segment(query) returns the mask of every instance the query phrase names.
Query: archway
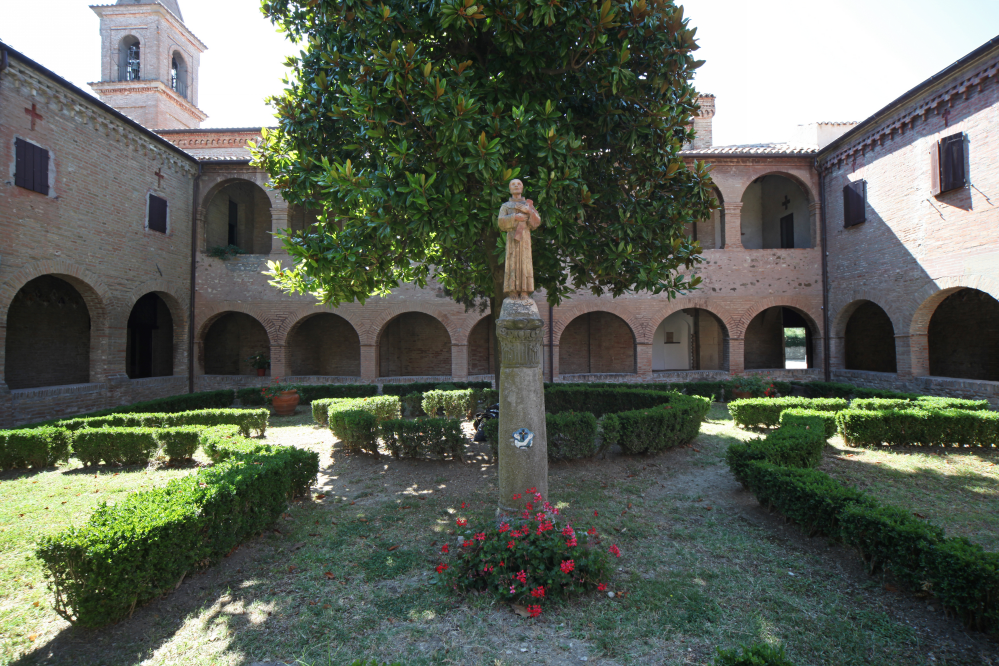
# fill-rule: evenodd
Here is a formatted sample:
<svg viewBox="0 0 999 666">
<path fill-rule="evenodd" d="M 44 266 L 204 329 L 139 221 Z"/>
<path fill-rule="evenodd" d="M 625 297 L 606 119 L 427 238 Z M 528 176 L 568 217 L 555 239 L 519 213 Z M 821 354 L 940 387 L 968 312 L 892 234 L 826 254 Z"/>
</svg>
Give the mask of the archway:
<svg viewBox="0 0 999 666">
<path fill-rule="evenodd" d="M 719 203 L 718 209 L 713 210 L 710 217 L 693 223 L 685 224 L 685 233 L 691 240 L 700 242 L 703 250 L 719 249 L 723 248 L 725 243 L 724 228 L 724 209 L 722 195 L 717 189 L 713 189 L 712 193 Z"/>
<path fill-rule="evenodd" d="M 140 40 L 133 35 L 127 35 L 119 41 L 118 66 L 119 81 L 132 81 L 141 79 L 141 49 Z"/>
<path fill-rule="evenodd" d="M 723 322 L 715 315 L 706 309 L 690 308 L 672 314 L 660 323 L 653 336 L 652 371 L 689 370 L 728 370 L 728 344 L 729 334 Z"/>
<path fill-rule="evenodd" d="M 417 376 L 448 376 L 452 375 L 451 342 L 450 335 L 442 323 L 430 315 L 418 312 L 407 312 L 396 317 L 383 328 L 379 338 L 379 377 Z"/>
<path fill-rule="evenodd" d="M 351 324 L 341 316 L 331 313 L 320 313 L 306 318 L 295 326 L 288 336 L 288 361 L 290 374 L 298 376 L 360 376 L 360 342 L 359 335 Z"/>
<path fill-rule="evenodd" d="M 270 359 L 270 341 L 264 326 L 252 316 L 237 312 L 227 312 L 215 319 L 206 330 L 203 343 L 203 366 L 206 375 L 254 375 L 258 373 L 248 360 L 251 355 L 261 353 Z"/>
<path fill-rule="evenodd" d="M 271 250 L 271 208 L 270 199 L 262 188 L 250 181 L 238 180 L 227 184 L 216 192 L 207 206 L 205 218 L 205 249 L 210 253 L 213 249 L 234 246 L 248 254 L 269 254 Z"/>
<path fill-rule="evenodd" d="M 140 298 L 133 307 L 127 323 L 126 356 L 126 375 L 132 379 L 173 375 L 174 331 L 173 318 L 167 305 L 160 296 L 154 293 L 148 293 Z"/>
<path fill-rule="evenodd" d="M 492 315 L 483 318 L 472 328 L 468 340 L 468 376 L 483 375 L 493 375 L 495 371 L 495 330 Z"/>
<path fill-rule="evenodd" d="M 775 306 L 758 313 L 746 328 L 744 339 L 744 369 L 801 369 L 813 367 L 813 337 L 816 326 L 808 317 L 789 307 Z"/>
<path fill-rule="evenodd" d="M 562 332 L 559 342 L 559 375 L 582 374 L 596 374 L 636 373 L 636 341 L 633 331 L 623 319 L 609 312 L 597 311 L 579 315 L 569 323 Z"/>
<path fill-rule="evenodd" d="M 188 70 L 186 62 L 181 53 L 175 51 L 172 56 L 171 61 L 171 88 L 181 96 L 187 99 L 188 93 Z"/>
<path fill-rule="evenodd" d="M 891 373 L 897 373 L 897 365 L 894 327 L 889 316 L 881 307 L 870 301 L 865 301 L 854 310 L 847 322 L 844 335 L 845 351 L 845 369 Z"/>
<path fill-rule="evenodd" d="M 28 282 L 15 294 L 7 314 L 5 356 L 5 380 L 11 390 L 85 383 L 90 382 L 91 315 L 83 297 L 73 285 L 63 279 L 50 275 L 44 275 Z"/>
<path fill-rule="evenodd" d="M 965 288 L 957 291 L 943 300 L 934 311 L 928 327 L 929 364 L 930 374 L 935 376 L 992 381 L 999 381 L 999 301 L 987 293 L 971 288 Z"/>
<path fill-rule="evenodd" d="M 741 223 L 742 245 L 747 249 L 813 248 L 808 195 L 797 182 L 784 176 L 772 174 L 757 178 L 746 189 L 742 198 Z"/>
</svg>

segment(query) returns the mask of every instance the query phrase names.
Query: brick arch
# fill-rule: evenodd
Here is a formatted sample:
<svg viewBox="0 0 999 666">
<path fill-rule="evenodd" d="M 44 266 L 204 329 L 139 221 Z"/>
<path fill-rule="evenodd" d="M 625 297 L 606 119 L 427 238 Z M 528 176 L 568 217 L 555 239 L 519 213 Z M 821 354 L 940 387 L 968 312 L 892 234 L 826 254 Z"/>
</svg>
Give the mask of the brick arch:
<svg viewBox="0 0 999 666">
<path fill-rule="evenodd" d="M 952 294 L 963 288 L 972 288 L 986 293 L 999 300 L 999 279 L 979 274 L 942 277 L 930 282 L 914 293 L 910 300 L 912 314 L 908 328 L 910 335 L 926 335 L 933 313 L 942 301 Z M 897 330 L 905 330 L 904 326 Z"/>
<path fill-rule="evenodd" d="M 277 343 L 281 345 L 285 345 L 290 336 L 304 323 L 315 316 L 323 314 L 333 314 L 345 320 L 361 338 L 361 324 L 353 318 L 350 313 L 335 310 L 311 308 L 305 311 L 296 311 L 280 321 L 275 331 Z"/>
<path fill-rule="evenodd" d="M 202 194 L 199 203 L 199 219 L 217 193 L 226 186 L 238 182 L 248 182 L 258 187 L 265 192 L 272 208 L 285 202 L 278 192 L 267 187 L 266 183 L 269 176 L 266 172 L 261 171 L 257 173 L 237 172 L 223 172 L 206 174 L 202 174 L 201 187 Z"/>
<path fill-rule="evenodd" d="M 881 308 L 889 317 L 896 332 L 904 331 L 906 327 L 906 318 L 893 303 L 883 301 L 884 293 L 866 289 L 852 290 L 843 300 L 844 304 L 840 306 L 831 305 L 831 310 L 835 313 L 830 322 L 830 337 L 844 337 L 848 321 L 857 308 L 869 301 Z"/>
<path fill-rule="evenodd" d="M 133 289 L 125 301 L 118 317 L 120 326 L 125 327 L 132 309 L 140 298 L 149 293 L 155 293 L 163 299 L 166 304 L 175 323 L 175 329 L 183 330 L 177 327 L 183 326 L 186 330 L 188 318 L 188 311 L 183 305 L 181 299 L 174 295 L 177 286 L 161 278 L 145 282 Z M 120 320 L 123 314 L 124 319 Z M 187 337 L 185 332 L 183 337 Z"/>
<path fill-rule="evenodd" d="M 282 320 L 259 308 L 238 303 L 224 303 L 213 304 L 207 313 L 202 316 L 200 324 L 196 324 L 195 340 L 199 343 L 203 343 L 208 329 L 222 316 L 230 312 L 235 312 L 248 315 L 261 324 L 267 333 L 271 347 L 277 346 L 284 338 L 278 336 Z"/>
<path fill-rule="evenodd" d="M 816 337 L 822 337 L 821 321 L 822 317 L 821 311 L 816 312 L 808 299 L 801 297 L 770 297 L 755 302 L 736 319 L 734 319 L 730 330 L 730 336 L 734 338 L 744 338 L 746 329 L 755 317 L 762 312 L 772 307 L 786 307 L 796 310 L 807 318 L 812 326 L 812 334 Z"/>
<path fill-rule="evenodd" d="M 377 373 L 379 377 L 436 376 L 451 376 L 453 370 L 455 337 L 460 331 L 453 320 L 438 308 L 412 305 L 394 308 L 392 312 L 382 313 L 378 320 L 382 321 L 374 341 Z M 390 335 L 396 321 L 408 315 L 418 315 L 429 318 L 433 323 L 425 327 L 416 327 L 407 334 Z M 447 340 L 437 336 L 442 327 Z M 465 320 L 463 315 L 453 319 Z"/>
<path fill-rule="evenodd" d="M 447 332 L 452 346 L 461 336 L 461 326 L 464 322 L 465 316 L 454 317 L 446 312 L 443 308 L 430 306 L 420 302 L 412 302 L 395 305 L 380 312 L 375 317 L 366 321 L 362 327 L 355 326 L 360 336 L 362 345 L 377 345 L 385 328 L 392 320 L 405 313 L 416 312 L 431 316 L 443 325 Z"/>
<path fill-rule="evenodd" d="M 725 309 L 720 307 L 710 299 L 705 297 L 699 297 L 693 299 L 673 300 L 663 307 L 653 313 L 649 318 L 649 328 L 651 332 L 648 344 L 652 342 L 652 336 L 665 319 L 677 312 L 687 309 L 698 309 L 706 311 L 718 318 L 724 327 L 726 335 L 730 335 L 733 325 L 733 315 Z"/>
<path fill-rule="evenodd" d="M 327 309 L 312 308 L 306 312 L 298 311 L 283 320 L 280 332 L 280 345 L 285 348 L 286 374 L 293 375 L 305 374 L 316 375 L 361 376 L 361 343 L 357 325 L 345 313 Z M 346 323 L 349 329 L 339 329 L 343 337 L 324 338 L 330 331 L 324 327 L 311 330 L 312 335 L 301 337 L 296 336 L 302 327 L 315 318 L 331 315 Z M 303 367 L 320 370 L 317 372 L 305 372 Z M 357 339 L 347 341 L 351 331 Z M 328 353 L 333 349 L 337 349 L 336 353 Z"/>
<path fill-rule="evenodd" d="M 561 337 L 565 329 L 573 320 L 582 315 L 600 311 L 616 315 L 627 324 L 637 344 L 649 344 L 655 329 L 650 329 L 647 321 L 639 320 L 632 309 L 620 303 L 603 301 L 593 301 L 578 304 L 564 309 L 555 308 L 554 313 L 553 336 L 555 345 L 560 344 Z"/>
<path fill-rule="evenodd" d="M 729 189 L 733 195 L 728 198 L 730 203 L 738 203 L 743 201 L 746 191 L 753 182 L 760 178 L 768 176 L 780 176 L 792 181 L 802 189 L 809 204 L 817 202 L 818 198 L 814 190 L 813 184 L 806 179 L 803 175 L 795 172 L 777 169 L 763 171 L 746 170 L 745 174 L 740 173 L 741 177 L 733 180 Z M 738 196 L 734 196 L 737 190 Z"/>
</svg>

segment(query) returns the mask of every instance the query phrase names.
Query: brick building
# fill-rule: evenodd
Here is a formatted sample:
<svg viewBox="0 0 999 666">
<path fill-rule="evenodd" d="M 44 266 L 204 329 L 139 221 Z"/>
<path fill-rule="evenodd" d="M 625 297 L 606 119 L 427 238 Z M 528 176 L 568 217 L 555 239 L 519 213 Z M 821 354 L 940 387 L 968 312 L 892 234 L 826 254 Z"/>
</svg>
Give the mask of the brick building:
<svg viewBox="0 0 999 666">
<path fill-rule="evenodd" d="M 269 375 L 305 383 L 491 378 L 493 334 L 484 313 L 466 311 L 436 288 L 402 287 L 386 297 L 331 309 L 276 291 L 262 274 L 268 261 L 288 259 L 271 233 L 310 224 L 311 212 L 288 205 L 250 162 L 246 144 L 260 135 L 258 128 L 200 129 L 205 116 L 197 107 L 197 72 L 203 44 L 184 26 L 176 0 L 147 3 L 124 1 L 100 8 L 102 81 L 92 84 L 102 103 L 6 46 L 0 78 L 0 160 L 6 167 L 0 190 L 0 426 L 188 391 L 268 383 L 247 362 L 258 351 L 270 358 Z M 556 381 L 683 381 L 753 372 L 798 379 L 830 377 L 857 383 L 999 399 L 999 224 L 995 129 L 999 120 L 999 40 L 992 41 L 861 123 L 819 123 L 800 128 L 792 143 L 718 147 L 710 141 L 715 98 L 702 96 L 695 141 L 684 155 L 711 163 L 721 209 L 689 230 L 705 249 L 701 288 L 675 300 L 636 292 L 617 299 L 578 294 L 555 309 L 535 293 L 545 323 L 545 373 Z M 218 249 L 235 245 L 244 252 L 223 260 Z M 964 173 L 955 174 L 957 144 L 960 135 Z"/>
</svg>

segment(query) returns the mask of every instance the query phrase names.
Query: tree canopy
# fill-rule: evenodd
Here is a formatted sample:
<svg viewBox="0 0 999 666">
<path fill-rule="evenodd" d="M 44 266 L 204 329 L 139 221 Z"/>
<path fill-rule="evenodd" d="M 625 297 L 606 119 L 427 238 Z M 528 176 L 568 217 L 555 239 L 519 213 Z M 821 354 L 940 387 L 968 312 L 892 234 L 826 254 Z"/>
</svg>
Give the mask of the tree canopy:
<svg viewBox="0 0 999 666">
<path fill-rule="evenodd" d="M 691 120 L 698 107 L 693 85 L 695 30 L 670 0 L 338 0 L 266 0 L 262 11 L 303 49 L 287 62 L 286 90 L 272 99 L 279 123 L 254 150 L 255 163 L 266 170 L 286 201 L 319 211 L 318 223 L 283 237 L 292 265 L 271 264 L 272 283 L 285 290 L 312 294 L 328 305 L 364 300 L 408 281 L 423 286 L 433 278 L 459 303 L 501 297 L 505 239 L 495 225 L 511 178 L 520 178 L 543 220 L 541 228 L 532 233 L 535 280 L 555 305 L 576 290 L 617 295 L 639 290 L 672 295 L 696 287 L 700 245 L 688 239 L 683 226 L 708 217 L 715 206 L 707 167 L 699 162 L 688 169 L 678 152 L 692 137 Z"/>
</svg>

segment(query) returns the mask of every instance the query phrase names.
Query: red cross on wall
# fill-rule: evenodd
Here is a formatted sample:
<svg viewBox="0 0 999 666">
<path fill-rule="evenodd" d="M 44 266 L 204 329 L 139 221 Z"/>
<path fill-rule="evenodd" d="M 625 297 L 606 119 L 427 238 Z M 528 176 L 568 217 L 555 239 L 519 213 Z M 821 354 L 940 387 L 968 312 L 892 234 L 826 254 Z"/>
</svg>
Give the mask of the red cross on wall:
<svg viewBox="0 0 999 666">
<path fill-rule="evenodd" d="M 162 190 L 162 184 L 163 180 L 165 177 L 165 175 L 161 173 L 161 169 L 159 169 L 153 174 L 159 179 L 158 182 L 158 188 Z"/>
<path fill-rule="evenodd" d="M 26 115 L 29 115 L 31 118 L 31 129 L 33 132 L 36 128 L 36 121 L 43 120 L 43 116 L 38 113 L 37 110 L 36 104 L 32 104 L 32 106 L 30 109 L 26 108 L 24 110 Z"/>
</svg>

